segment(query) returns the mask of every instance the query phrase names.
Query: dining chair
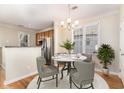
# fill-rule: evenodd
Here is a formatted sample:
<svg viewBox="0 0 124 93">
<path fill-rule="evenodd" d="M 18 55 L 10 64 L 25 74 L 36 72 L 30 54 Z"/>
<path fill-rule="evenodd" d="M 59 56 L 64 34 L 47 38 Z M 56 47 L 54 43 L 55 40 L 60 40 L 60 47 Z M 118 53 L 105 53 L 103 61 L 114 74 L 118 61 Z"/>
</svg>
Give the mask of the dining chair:
<svg viewBox="0 0 124 93">
<path fill-rule="evenodd" d="M 94 88 L 93 84 L 94 78 L 94 63 L 92 62 L 89 63 L 89 62 L 78 61 L 74 63 L 74 64 L 76 68 L 77 69 L 71 69 L 70 74 L 70 88 L 72 88 L 72 82 L 77 88 L 82 89 L 82 88 L 85 89 L 92 88 L 93 89 Z"/>
<path fill-rule="evenodd" d="M 54 79 L 55 79 L 54 76 L 56 76 L 56 83 L 56 87 L 58 87 L 58 75 L 59 71 L 58 68 L 53 65 L 46 65 L 46 61 L 44 57 L 42 56 L 36 58 L 37 64 L 38 75 L 39 75 L 37 82 L 38 86 L 37 88 L 39 89 L 41 81 L 42 82 L 48 81 Z M 41 80 L 44 78 L 49 77 L 52 76 L 52 78 L 47 80 Z"/>
</svg>

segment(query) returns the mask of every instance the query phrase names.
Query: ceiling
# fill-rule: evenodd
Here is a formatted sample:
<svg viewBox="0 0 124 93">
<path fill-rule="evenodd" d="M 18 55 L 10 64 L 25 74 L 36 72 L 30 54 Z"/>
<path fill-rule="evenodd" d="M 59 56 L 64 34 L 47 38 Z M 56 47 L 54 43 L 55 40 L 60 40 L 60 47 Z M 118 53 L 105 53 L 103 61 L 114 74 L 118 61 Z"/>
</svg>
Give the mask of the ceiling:
<svg viewBox="0 0 124 93">
<path fill-rule="evenodd" d="M 54 20 L 57 19 L 64 20 L 68 15 L 68 11 L 67 6 L 69 5 L 63 4 L 26 4 L 22 5 L 22 4 L 17 5 L 3 4 L 4 5 L 0 5 L 0 21 L 1 23 L 5 23 L 15 25 L 22 26 L 36 30 L 43 29 L 50 27 L 52 27 Z M 78 8 L 74 10 L 71 10 L 71 15 L 73 19 L 82 19 L 87 17 L 91 17 L 97 15 L 112 11 L 117 10 L 119 9 L 119 5 L 115 4 L 79 4 L 75 6 L 77 6 Z M 76 5 L 72 5 L 70 6 L 72 7 Z"/>
</svg>

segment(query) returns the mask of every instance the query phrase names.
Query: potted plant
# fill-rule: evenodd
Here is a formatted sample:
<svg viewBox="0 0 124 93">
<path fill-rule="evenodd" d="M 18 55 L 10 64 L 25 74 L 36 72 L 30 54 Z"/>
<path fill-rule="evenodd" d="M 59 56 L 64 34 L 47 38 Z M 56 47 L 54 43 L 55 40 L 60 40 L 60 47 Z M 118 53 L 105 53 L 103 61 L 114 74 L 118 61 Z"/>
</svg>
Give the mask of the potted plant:
<svg viewBox="0 0 124 93">
<path fill-rule="evenodd" d="M 97 57 L 101 60 L 100 63 L 103 64 L 103 70 L 106 75 L 107 73 L 108 75 L 109 71 L 108 65 L 112 63 L 113 59 L 115 58 L 115 54 L 113 49 L 112 48 L 109 44 L 103 44 L 99 47 Z"/>
<path fill-rule="evenodd" d="M 75 43 L 68 40 L 62 42 L 64 43 L 59 46 L 65 48 L 68 52 L 70 54 L 72 49 L 74 49 L 74 47 Z"/>
</svg>

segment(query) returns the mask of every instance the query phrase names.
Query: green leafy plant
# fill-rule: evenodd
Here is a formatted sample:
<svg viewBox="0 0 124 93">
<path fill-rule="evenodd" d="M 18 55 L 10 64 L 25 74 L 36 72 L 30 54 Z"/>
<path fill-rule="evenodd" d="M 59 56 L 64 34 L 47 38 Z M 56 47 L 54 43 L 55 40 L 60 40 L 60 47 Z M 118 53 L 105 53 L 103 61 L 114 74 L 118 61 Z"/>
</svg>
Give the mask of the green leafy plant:
<svg viewBox="0 0 124 93">
<path fill-rule="evenodd" d="M 71 53 L 71 50 L 75 48 L 74 47 L 75 43 L 68 40 L 62 42 L 64 43 L 59 46 L 64 48 L 69 52 L 67 53 Z"/>
<path fill-rule="evenodd" d="M 103 64 L 103 68 L 108 69 L 108 64 L 111 64 L 114 58 L 115 58 L 115 54 L 114 51 L 110 45 L 106 44 L 102 44 L 100 48 L 99 47 L 97 57 L 101 60 L 100 64 L 101 62 Z"/>
</svg>

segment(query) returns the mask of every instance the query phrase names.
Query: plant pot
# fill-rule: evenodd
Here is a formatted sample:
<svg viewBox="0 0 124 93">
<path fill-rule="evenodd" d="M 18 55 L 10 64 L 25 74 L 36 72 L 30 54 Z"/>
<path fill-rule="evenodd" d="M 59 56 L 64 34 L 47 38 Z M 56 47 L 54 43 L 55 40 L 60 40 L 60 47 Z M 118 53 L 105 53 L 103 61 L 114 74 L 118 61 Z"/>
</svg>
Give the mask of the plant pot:
<svg viewBox="0 0 124 93">
<path fill-rule="evenodd" d="M 68 50 L 68 54 L 71 54 L 71 50 Z"/>
<path fill-rule="evenodd" d="M 104 74 L 108 75 L 109 73 L 109 69 L 107 68 L 103 68 L 102 70 Z"/>
</svg>

